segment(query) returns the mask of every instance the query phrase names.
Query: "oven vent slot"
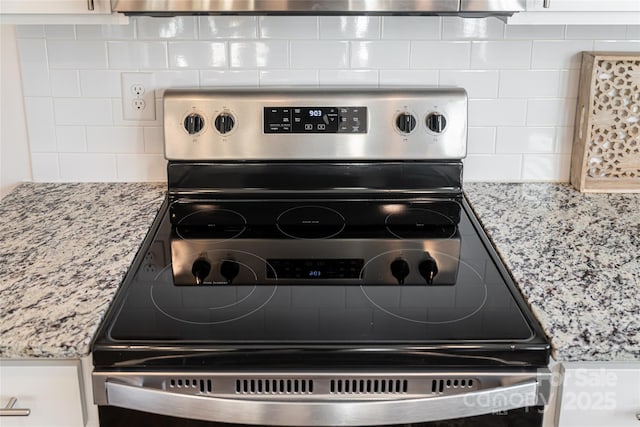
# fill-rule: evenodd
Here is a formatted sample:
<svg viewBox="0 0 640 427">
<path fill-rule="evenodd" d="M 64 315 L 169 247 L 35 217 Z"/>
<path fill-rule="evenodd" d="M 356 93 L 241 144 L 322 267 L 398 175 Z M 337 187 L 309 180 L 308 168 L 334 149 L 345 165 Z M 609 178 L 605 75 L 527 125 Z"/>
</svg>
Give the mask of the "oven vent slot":
<svg viewBox="0 0 640 427">
<path fill-rule="evenodd" d="M 191 390 L 206 394 L 212 393 L 213 384 L 211 379 L 180 378 L 172 378 L 168 380 L 168 389 L 187 391 Z"/>
<path fill-rule="evenodd" d="M 464 379 L 457 378 L 453 379 L 436 379 L 432 380 L 431 389 L 431 394 L 446 394 L 455 391 L 462 391 L 474 388 L 475 380 L 470 378 Z"/>
<path fill-rule="evenodd" d="M 330 381 L 330 392 L 333 394 L 390 394 L 407 393 L 408 389 L 408 380 L 404 379 L 335 379 Z"/>
<path fill-rule="evenodd" d="M 313 394 L 314 390 L 314 381 L 310 379 L 237 379 L 235 383 L 235 387 L 236 394 Z"/>
</svg>

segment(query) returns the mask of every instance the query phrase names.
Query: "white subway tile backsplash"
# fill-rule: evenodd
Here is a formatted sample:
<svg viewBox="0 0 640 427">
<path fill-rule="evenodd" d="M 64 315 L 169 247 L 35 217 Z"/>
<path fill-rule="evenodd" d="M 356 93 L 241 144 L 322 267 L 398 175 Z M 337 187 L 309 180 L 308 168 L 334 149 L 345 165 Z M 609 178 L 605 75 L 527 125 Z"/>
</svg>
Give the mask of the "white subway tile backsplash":
<svg viewBox="0 0 640 427">
<path fill-rule="evenodd" d="M 162 155 L 154 154 L 119 154 L 116 156 L 117 178 L 120 181 L 166 181 L 166 161 Z"/>
<path fill-rule="evenodd" d="M 277 86 L 281 87 L 294 86 L 318 86 L 319 83 L 318 70 L 298 70 L 282 69 L 280 70 L 264 70 L 259 72 L 259 86 Z"/>
<path fill-rule="evenodd" d="M 319 70 L 319 84 L 322 86 L 341 86 L 345 85 L 349 86 L 376 87 L 379 79 L 377 70 Z"/>
<path fill-rule="evenodd" d="M 569 126 L 573 124 L 575 113 L 576 103 L 576 99 L 528 99 L 527 114 L 526 124 L 529 126 Z"/>
<path fill-rule="evenodd" d="M 197 18 L 192 16 L 178 16 L 161 20 L 151 17 L 140 17 L 134 18 L 137 31 L 137 37 L 141 40 L 156 40 L 160 39 L 175 40 L 193 40 L 197 38 Z"/>
<path fill-rule="evenodd" d="M 515 126 L 524 125 L 527 115 L 527 103 L 526 99 L 508 99 L 478 100 L 470 99 L 468 107 L 468 120 L 469 126 Z"/>
<path fill-rule="evenodd" d="M 48 59 L 50 68 L 85 69 L 98 69 L 107 68 L 107 57 L 105 43 L 101 41 L 73 40 L 47 40 L 47 47 Z"/>
<path fill-rule="evenodd" d="M 555 128 L 551 127 L 500 127 L 497 132 L 496 153 L 553 153 L 555 146 Z"/>
<path fill-rule="evenodd" d="M 143 153 L 145 150 L 145 144 L 143 131 L 143 127 L 94 127 L 90 126 L 86 128 L 88 152 L 103 153 Z"/>
<path fill-rule="evenodd" d="M 496 98 L 498 93 L 498 71 L 474 70 L 449 70 L 445 71 L 440 71 L 440 75 L 439 82 L 440 86 L 456 86 L 465 88 L 470 98 Z"/>
<path fill-rule="evenodd" d="M 55 97 L 76 97 L 80 96 L 80 90 L 79 79 L 77 70 L 53 69 L 50 73 L 51 95 Z"/>
<path fill-rule="evenodd" d="M 198 18 L 199 20 L 199 40 L 222 39 L 254 39 L 258 37 L 257 28 L 257 16 L 202 16 Z"/>
<path fill-rule="evenodd" d="M 555 152 L 563 154 L 570 154 L 572 151 L 572 147 L 574 130 L 574 126 L 569 126 L 565 127 L 557 127 L 555 137 Z"/>
<path fill-rule="evenodd" d="M 443 27 L 442 34 L 442 40 L 498 40 L 504 38 L 504 32 L 505 24 L 501 21 L 495 18 L 478 18 L 470 19 L 455 17 L 443 17 L 442 22 Z"/>
<path fill-rule="evenodd" d="M 441 69 L 469 69 L 470 61 L 471 46 L 470 42 L 449 42 L 427 41 L 411 41 L 410 68 Z"/>
<path fill-rule="evenodd" d="M 445 17 L 352 16 L 346 17 L 205 16 L 166 18 L 131 18 L 129 25 L 16 26 L 35 180 L 166 180 L 163 156 L 162 99 L 165 89 L 177 87 L 294 87 L 460 86 L 469 93 L 468 158 L 465 163 L 465 180 L 567 180 L 581 52 L 587 50 L 640 51 L 640 26 L 506 26 L 497 19 L 465 19 Z M 121 72 L 151 73 L 156 99 L 156 119 L 151 121 L 122 120 Z"/>
<path fill-rule="evenodd" d="M 288 65 L 288 42 L 283 40 L 270 40 L 268 41 L 234 41 L 229 43 L 229 65 L 233 68 L 286 68 Z"/>
<path fill-rule="evenodd" d="M 37 153 L 31 152 L 31 167 L 34 181 L 39 182 L 55 182 L 60 181 L 60 175 L 58 153 Z"/>
<path fill-rule="evenodd" d="M 578 94 L 579 84 L 579 69 L 575 69 L 571 70 L 559 70 L 559 83 L 558 92 L 557 96 L 561 98 L 577 98 Z"/>
<path fill-rule="evenodd" d="M 618 25 L 568 25 L 566 32 L 566 39 L 581 39 L 585 40 L 604 39 L 608 39 L 612 40 L 619 39 L 625 39 L 626 35 L 626 26 Z"/>
<path fill-rule="evenodd" d="M 76 37 L 78 40 L 85 39 L 110 40 L 129 40 L 135 38 L 135 28 L 134 19 L 129 24 L 125 25 L 80 25 L 76 26 Z"/>
<path fill-rule="evenodd" d="M 318 39 L 318 17 L 312 16 L 261 16 L 258 21 L 259 25 L 259 31 L 260 38 L 268 38 L 300 40 L 305 39 Z"/>
<path fill-rule="evenodd" d="M 144 152 L 148 154 L 163 154 L 164 150 L 164 142 L 163 127 L 143 127 L 144 147 Z"/>
<path fill-rule="evenodd" d="M 257 70 L 202 70 L 199 78 L 201 87 L 224 86 L 248 86 L 257 87 L 259 80 L 259 74 Z"/>
<path fill-rule="evenodd" d="M 52 98 L 46 97 L 25 97 L 25 110 L 27 121 L 27 128 L 30 148 L 32 152 L 56 152 L 55 125 Z"/>
<path fill-rule="evenodd" d="M 421 16 L 417 17 L 399 16 L 384 17 L 382 24 L 382 39 L 389 39 L 414 40 L 439 40 L 441 37 L 441 23 L 442 19 L 438 17 Z"/>
<path fill-rule="evenodd" d="M 116 181 L 117 174 L 116 169 L 116 154 L 76 153 L 60 153 L 59 157 L 60 177 L 62 181 L 69 182 L 93 182 Z"/>
<path fill-rule="evenodd" d="M 336 39 L 340 40 L 361 39 L 380 39 L 381 18 L 369 16 L 343 16 L 339 17 L 319 17 L 319 34 L 321 39 Z"/>
<path fill-rule="evenodd" d="M 608 51 L 631 52 L 640 52 L 640 40 L 631 40 L 623 42 L 610 40 L 595 40 L 593 49 L 596 51 Z"/>
<path fill-rule="evenodd" d="M 145 68 L 158 69 L 167 68 L 167 46 L 165 42 L 115 41 L 107 42 L 107 47 L 109 62 L 109 67 L 113 69 L 141 69 Z"/>
<path fill-rule="evenodd" d="M 394 70 L 380 70 L 379 75 L 379 80 L 380 86 L 438 86 L 439 74 L 438 70 L 416 70 L 396 69 Z"/>
<path fill-rule="evenodd" d="M 512 182 L 519 181 L 521 177 L 522 167 L 522 155 L 497 155 L 469 154 L 464 161 L 464 167 L 463 178 L 465 182 L 476 181 L 491 181 Z"/>
<path fill-rule="evenodd" d="M 20 39 L 33 38 L 44 38 L 45 36 L 44 25 L 18 25 L 15 27 L 16 31 L 16 37 Z"/>
<path fill-rule="evenodd" d="M 626 35 L 626 39 L 633 40 L 640 40 L 640 25 L 628 25 L 627 28 Z"/>
<path fill-rule="evenodd" d="M 225 42 L 168 42 L 169 62 L 169 67 L 174 68 L 218 68 L 227 66 L 226 47 Z"/>
<path fill-rule="evenodd" d="M 387 69 L 408 68 L 409 64 L 409 41 L 357 41 L 351 43 L 351 68 L 368 68 Z"/>
<path fill-rule="evenodd" d="M 525 181 L 562 181 L 566 182 L 569 180 L 570 166 L 570 155 L 536 155 L 524 154 L 523 163 L 522 179 Z"/>
<path fill-rule="evenodd" d="M 468 127 L 468 154 L 490 154 L 495 153 L 496 127 Z"/>
<path fill-rule="evenodd" d="M 479 69 L 527 69 L 530 67 L 531 55 L 531 42 L 527 41 L 483 41 L 471 43 L 471 67 Z"/>
<path fill-rule="evenodd" d="M 581 55 L 581 51 L 589 51 L 593 49 L 593 41 L 587 40 L 570 41 L 533 41 L 532 61 L 531 68 L 536 69 L 575 69 L 580 67 Z"/>
<path fill-rule="evenodd" d="M 558 96 L 559 80 L 559 71 L 529 70 L 501 70 L 500 75 L 499 98 L 546 98 Z"/>
<path fill-rule="evenodd" d="M 45 25 L 44 27 L 45 37 L 48 39 L 76 39 L 75 26 L 73 25 Z"/>
<path fill-rule="evenodd" d="M 505 30 L 505 39 L 543 40 L 547 39 L 554 40 L 562 40 L 565 36 L 565 25 L 506 25 Z"/>
<path fill-rule="evenodd" d="M 291 68 L 308 69 L 339 69 L 348 67 L 349 47 L 349 43 L 345 41 L 290 41 L 290 54 Z"/>
<path fill-rule="evenodd" d="M 80 70 L 79 74 L 81 96 L 93 98 L 117 98 L 122 96 L 121 87 L 121 71 L 115 70 Z"/>
<path fill-rule="evenodd" d="M 57 148 L 59 152 L 86 152 L 87 150 L 86 135 L 85 128 L 81 126 L 56 126 L 56 134 Z"/>
<path fill-rule="evenodd" d="M 111 101 L 107 99 L 69 98 L 54 98 L 55 123 L 59 125 L 67 125 L 86 126 L 90 125 L 109 126 L 113 124 L 112 119 Z"/>
</svg>

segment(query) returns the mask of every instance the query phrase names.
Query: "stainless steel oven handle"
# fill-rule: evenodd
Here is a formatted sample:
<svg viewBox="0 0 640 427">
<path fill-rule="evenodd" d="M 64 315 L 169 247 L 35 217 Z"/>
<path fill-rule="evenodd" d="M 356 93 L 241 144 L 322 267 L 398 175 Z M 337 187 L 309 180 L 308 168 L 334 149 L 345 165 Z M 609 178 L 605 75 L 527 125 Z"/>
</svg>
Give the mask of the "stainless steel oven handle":
<svg viewBox="0 0 640 427">
<path fill-rule="evenodd" d="M 445 396 L 391 400 L 291 401 L 232 399 L 172 393 L 160 390 L 106 381 L 107 401 L 109 405 L 163 415 L 209 421 L 258 425 L 297 426 L 351 426 L 375 424 L 399 424 L 443 420 L 477 415 L 537 405 L 538 382 L 534 381 L 462 394 Z"/>
</svg>

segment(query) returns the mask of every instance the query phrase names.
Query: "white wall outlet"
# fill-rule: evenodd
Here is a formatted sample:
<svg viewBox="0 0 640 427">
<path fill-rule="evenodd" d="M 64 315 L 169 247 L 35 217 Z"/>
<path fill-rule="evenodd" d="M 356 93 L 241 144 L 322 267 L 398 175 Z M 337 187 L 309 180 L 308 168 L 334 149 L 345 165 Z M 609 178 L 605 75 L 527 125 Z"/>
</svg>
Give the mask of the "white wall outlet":
<svg viewBox="0 0 640 427">
<path fill-rule="evenodd" d="M 153 88 L 153 73 L 123 72 L 121 76 L 122 106 L 123 116 L 123 120 L 152 121 L 156 119 L 155 104 L 155 91 Z"/>
</svg>

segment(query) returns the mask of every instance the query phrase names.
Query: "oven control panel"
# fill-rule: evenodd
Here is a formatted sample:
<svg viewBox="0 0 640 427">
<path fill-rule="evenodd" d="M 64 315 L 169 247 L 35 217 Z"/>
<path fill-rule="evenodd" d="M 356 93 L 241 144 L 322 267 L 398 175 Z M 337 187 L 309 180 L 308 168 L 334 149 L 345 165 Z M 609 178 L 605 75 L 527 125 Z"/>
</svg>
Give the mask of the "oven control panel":
<svg viewBox="0 0 640 427">
<path fill-rule="evenodd" d="M 467 94 L 462 88 L 414 88 L 410 89 L 312 90 L 167 90 L 164 96 L 164 134 L 165 156 L 169 161 L 272 160 L 458 160 L 465 157 L 467 132 Z"/>
<path fill-rule="evenodd" d="M 367 133 L 367 107 L 362 106 L 356 107 L 304 107 L 264 107 L 264 133 L 295 133 L 299 134 L 314 133 Z"/>
</svg>

